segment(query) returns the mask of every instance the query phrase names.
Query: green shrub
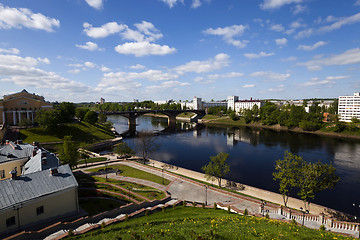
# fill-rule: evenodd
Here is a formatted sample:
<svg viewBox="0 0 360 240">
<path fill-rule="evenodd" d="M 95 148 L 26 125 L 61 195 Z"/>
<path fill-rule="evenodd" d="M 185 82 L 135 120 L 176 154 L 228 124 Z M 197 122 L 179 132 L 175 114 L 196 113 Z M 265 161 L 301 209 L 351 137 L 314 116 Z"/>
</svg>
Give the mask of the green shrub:
<svg viewBox="0 0 360 240">
<path fill-rule="evenodd" d="M 173 209 L 175 210 L 176 209 L 176 205 L 174 203 L 173 205 Z"/>
<path fill-rule="evenodd" d="M 245 209 L 243 215 L 245 216 L 249 214 L 247 209 Z"/>
<path fill-rule="evenodd" d="M 145 211 L 145 216 L 148 216 L 149 214 L 149 210 L 147 208 Z"/>
<path fill-rule="evenodd" d="M 205 209 L 205 203 L 202 203 L 202 208 Z"/>
<path fill-rule="evenodd" d="M 74 233 L 72 229 L 69 229 L 68 232 L 68 236 L 70 237 L 74 236 Z"/>
<path fill-rule="evenodd" d="M 126 215 L 125 213 L 125 217 L 124 221 L 128 221 L 128 217 L 129 218 L 127 213 Z"/>
<path fill-rule="evenodd" d="M 162 212 L 165 212 L 165 206 L 162 206 Z"/>
<path fill-rule="evenodd" d="M 193 207 L 196 207 L 196 203 L 194 201 L 192 204 Z"/>
<path fill-rule="evenodd" d="M 322 224 L 319 228 L 319 230 L 324 231 L 326 230 L 326 227 Z"/>
<path fill-rule="evenodd" d="M 100 229 L 104 229 L 106 226 L 104 221 L 102 222 L 100 227 L 102 228 Z"/>
<path fill-rule="evenodd" d="M 298 224 L 295 219 L 292 219 L 291 222 L 292 225 L 298 225 Z"/>
<path fill-rule="evenodd" d="M 268 213 L 266 213 L 265 218 L 269 219 L 270 218 Z"/>
<path fill-rule="evenodd" d="M 187 206 L 186 205 L 186 201 L 184 199 L 183 201 L 183 207 Z"/>
<path fill-rule="evenodd" d="M 213 207 L 213 209 L 217 209 L 217 205 L 216 202 L 214 202 Z"/>
<path fill-rule="evenodd" d="M 230 214 L 231 212 L 231 208 L 232 207 L 228 206 L 227 210 Z"/>
</svg>

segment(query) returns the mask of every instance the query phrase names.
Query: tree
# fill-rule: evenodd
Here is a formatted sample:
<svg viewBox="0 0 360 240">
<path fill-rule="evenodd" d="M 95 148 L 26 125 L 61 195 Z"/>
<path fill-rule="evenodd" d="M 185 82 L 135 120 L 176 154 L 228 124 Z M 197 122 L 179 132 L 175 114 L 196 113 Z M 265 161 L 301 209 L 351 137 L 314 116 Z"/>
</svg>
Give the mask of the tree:
<svg viewBox="0 0 360 240">
<path fill-rule="evenodd" d="M 150 154 L 158 149 L 158 145 L 156 142 L 156 140 L 152 131 L 143 131 L 139 133 L 139 135 L 137 143 L 137 148 L 138 150 L 141 154 L 145 164 L 147 159 L 149 155 Z"/>
<path fill-rule="evenodd" d="M 104 114 L 100 113 L 98 116 L 98 122 L 101 123 L 105 123 L 107 120 L 107 116 Z"/>
<path fill-rule="evenodd" d="M 218 180 L 218 184 L 221 188 L 221 180 L 230 170 L 230 168 L 226 161 L 228 158 L 229 154 L 224 152 L 221 152 L 215 156 L 211 156 L 210 159 L 211 161 L 206 165 L 202 167 L 202 171 L 204 171 L 207 180 L 211 180 L 216 179 Z"/>
<path fill-rule="evenodd" d="M 278 172 L 274 172 L 273 175 L 275 181 L 279 180 L 279 192 L 282 194 L 285 207 L 287 206 L 288 199 L 291 191 L 293 188 L 297 186 L 297 183 L 300 172 L 302 167 L 305 163 L 302 157 L 294 155 L 290 152 L 286 151 L 284 154 L 284 159 L 279 159 L 277 160 L 275 166 L 275 170 Z"/>
<path fill-rule="evenodd" d="M 61 114 L 59 110 L 50 110 L 44 111 L 46 110 L 40 110 L 38 113 L 37 111 L 36 120 L 45 131 L 50 131 L 54 129 L 60 122 L 61 124 Z"/>
<path fill-rule="evenodd" d="M 88 108 L 83 108 L 80 107 L 76 108 L 75 112 L 75 116 L 81 121 L 83 121 L 86 114 L 89 110 Z"/>
<path fill-rule="evenodd" d="M 135 155 L 136 152 L 129 147 L 126 143 L 127 142 L 122 142 L 118 144 L 117 144 L 114 149 L 114 151 L 115 153 L 120 155 L 123 156 L 131 156 Z"/>
<path fill-rule="evenodd" d="M 60 110 L 61 111 L 61 115 L 63 119 L 61 120 L 64 122 L 68 122 L 72 120 L 74 118 L 75 114 L 75 105 L 73 103 L 69 102 L 61 102 L 56 108 Z"/>
<path fill-rule="evenodd" d="M 94 111 L 89 111 L 85 114 L 84 119 L 84 121 L 92 125 L 94 125 L 98 120 L 98 114 Z"/>
<path fill-rule="evenodd" d="M 308 209 L 308 204 L 310 199 L 314 199 L 316 193 L 329 188 L 333 188 L 339 180 L 339 177 L 335 174 L 336 168 L 331 164 L 325 164 L 320 162 L 314 163 L 304 161 L 302 157 L 298 156 L 286 151 L 284 155 L 284 159 L 276 161 L 275 168 L 278 171 L 273 173 L 274 181 L 279 180 L 279 191 L 283 196 L 285 207 L 287 203 L 289 195 L 292 189 L 298 189 L 297 194 L 304 202 L 305 209 Z"/>
<path fill-rule="evenodd" d="M 335 173 L 336 169 L 332 164 L 324 164 L 319 161 L 316 163 L 310 163 L 306 164 L 302 167 L 301 172 L 298 183 L 299 190 L 298 195 L 304 202 L 305 208 L 306 209 L 310 199 L 314 199 L 316 193 L 329 188 L 334 188 L 336 184 L 340 179 Z"/>
<path fill-rule="evenodd" d="M 63 143 L 59 151 L 59 158 L 63 164 L 69 164 L 71 168 L 77 165 L 77 159 L 78 161 L 79 154 L 75 145 L 71 140 L 72 136 L 64 136 Z"/>
<path fill-rule="evenodd" d="M 351 118 L 351 122 L 354 123 L 360 123 L 360 119 L 354 116 L 354 117 Z"/>
</svg>

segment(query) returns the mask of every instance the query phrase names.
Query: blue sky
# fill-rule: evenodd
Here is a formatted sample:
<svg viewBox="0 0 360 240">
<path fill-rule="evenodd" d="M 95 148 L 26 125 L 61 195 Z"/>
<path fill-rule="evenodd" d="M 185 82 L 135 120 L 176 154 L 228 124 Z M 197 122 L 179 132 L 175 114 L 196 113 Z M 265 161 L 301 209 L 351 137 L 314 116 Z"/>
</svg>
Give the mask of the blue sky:
<svg viewBox="0 0 360 240">
<path fill-rule="evenodd" d="M 189 100 L 196 96 L 208 100 L 221 100 L 230 95 L 238 95 L 242 99 L 270 99 L 334 98 L 343 95 L 351 95 L 360 89 L 360 0 L 190 0 L 0 0 L 0 95 L 27 90 L 43 96 L 50 101 L 98 101 L 102 97 L 109 101 L 156 100 Z"/>
</svg>

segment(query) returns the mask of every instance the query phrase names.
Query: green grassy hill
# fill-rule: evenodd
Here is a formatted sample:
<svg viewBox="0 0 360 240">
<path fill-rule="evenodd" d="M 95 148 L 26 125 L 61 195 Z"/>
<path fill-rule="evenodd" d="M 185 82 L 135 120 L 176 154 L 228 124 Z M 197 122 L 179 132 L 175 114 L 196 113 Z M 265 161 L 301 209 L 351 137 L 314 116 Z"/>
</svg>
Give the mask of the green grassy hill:
<svg viewBox="0 0 360 240">
<path fill-rule="evenodd" d="M 296 225 L 264 218 L 260 218 L 249 216 L 245 216 L 229 213 L 223 210 L 206 209 L 177 206 L 176 210 L 172 209 L 166 209 L 165 212 L 159 212 L 145 216 L 128 220 L 120 223 L 111 225 L 102 229 L 91 232 L 71 238 L 76 239 L 164 239 L 168 240 L 173 239 L 177 239 L 181 240 L 188 239 L 227 239 L 231 240 L 238 239 L 287 239 L 291 240 L 296 239 L 352 239 L 339 235 L 330 233 L 325 231 L 310 229 Z"/>
<path fill-rule="evenodd" d="M 57 142 L 62 141 L 64 136 L 71 135 L 73 141 L 85 142 L 89 142 L 99 140 L 105 140 L 115 138 L 111 131 L 108 130 L 101 125 L 97 124 L 95 125 L 91 125 L 87 123 L 81 122 L 79 123 L 63 124 L 58 126 L 54 131 L 45 131 L 40 127 L 26 129 L 20 130 L 19 134 L 18 139 L 22 139 L 24 142 L 29 143 L 36 141 L 43 143 L 46 142 Z"/>
</svg>

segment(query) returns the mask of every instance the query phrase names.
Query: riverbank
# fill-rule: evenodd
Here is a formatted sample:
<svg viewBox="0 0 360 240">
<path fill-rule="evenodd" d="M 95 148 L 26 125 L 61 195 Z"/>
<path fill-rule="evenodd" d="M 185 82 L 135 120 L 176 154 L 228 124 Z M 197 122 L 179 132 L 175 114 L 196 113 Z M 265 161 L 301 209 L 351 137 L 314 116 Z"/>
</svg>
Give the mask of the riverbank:
<svg viewBox="0 0 360 240">
<path fill-rule="evenodd" d="M 155 160 L 150 160 L 149 165 L 162 169 L 164 167 L 165 170 L 179 175 L 183 176 L 210 184 L 214 184 L 214 181 L 207 180 L 205 177 L 205 174 L 184 168 L 166 164 L 162 162 Z M 238 192 L 257 199 L 261 199 L 266 201 L 280 205 L 284 205 L 283 198 L 281 194 L 276 193 L 262 189 L 247 185 L 241 184 L 245 188 L 242 190 L 235 190 Z M 330 212 L 334 212 L 334 210 L 317 204 L 310 204 L 310 208 L 309 210 L 311 214 L 318 215 L 323 213 L 326 215 Z M 290 197 L 289 198 L 288 203 L 288 207 L 299 210 L 301 206 L 304 207 L 304 203 L 302 200 Z M 222 178 L 222 185 L 224 186 L 227 180 Z M 240 182 L 235 184 L 240 185 Z"/>
</svg>

